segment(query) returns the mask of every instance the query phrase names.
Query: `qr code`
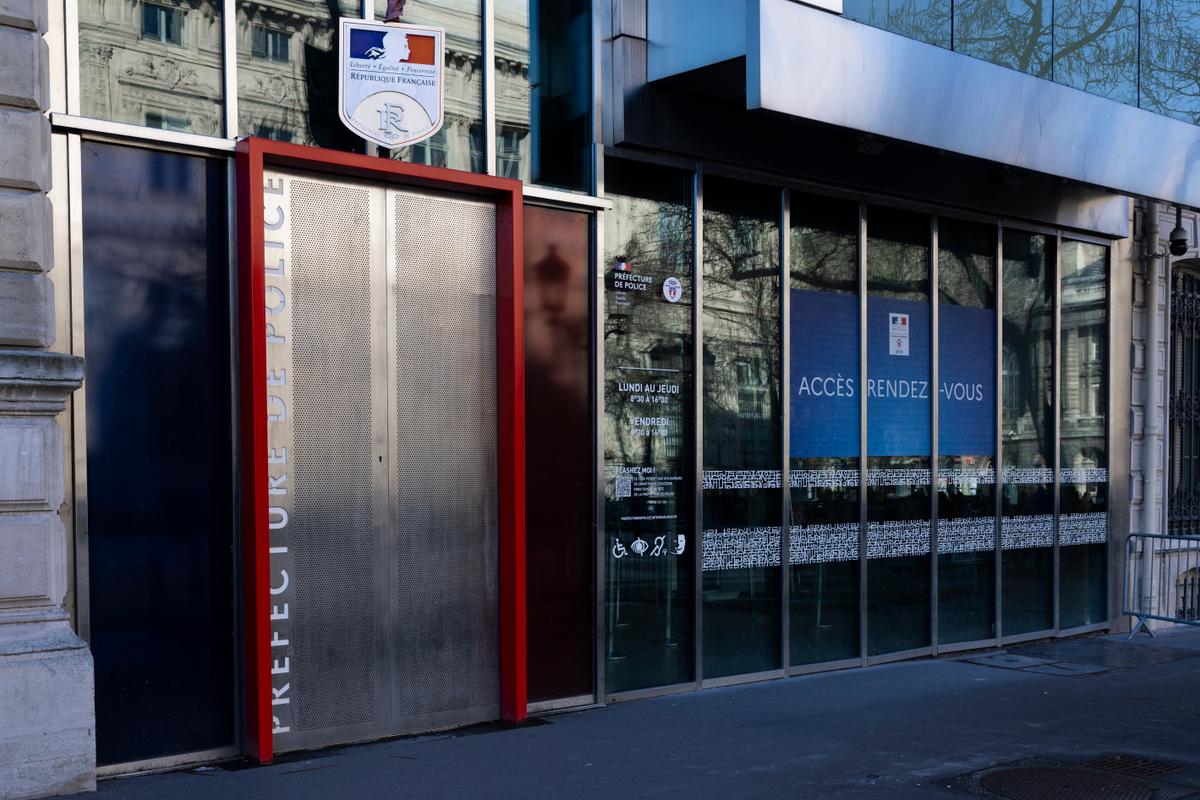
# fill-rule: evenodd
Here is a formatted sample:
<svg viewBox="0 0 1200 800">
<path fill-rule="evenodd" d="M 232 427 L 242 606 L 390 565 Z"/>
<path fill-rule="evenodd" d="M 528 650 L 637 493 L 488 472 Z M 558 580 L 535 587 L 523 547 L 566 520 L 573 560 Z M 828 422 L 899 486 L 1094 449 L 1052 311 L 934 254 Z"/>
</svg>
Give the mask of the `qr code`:
<svg viewBox="0 0 1200 800">
<path fill-rule="evenodd" d="M 616 498 L 627 498 L 632 496 L 632 479 L 628 476 L 620 476 L 615 479 L 615 494 Z"/>
</svg>

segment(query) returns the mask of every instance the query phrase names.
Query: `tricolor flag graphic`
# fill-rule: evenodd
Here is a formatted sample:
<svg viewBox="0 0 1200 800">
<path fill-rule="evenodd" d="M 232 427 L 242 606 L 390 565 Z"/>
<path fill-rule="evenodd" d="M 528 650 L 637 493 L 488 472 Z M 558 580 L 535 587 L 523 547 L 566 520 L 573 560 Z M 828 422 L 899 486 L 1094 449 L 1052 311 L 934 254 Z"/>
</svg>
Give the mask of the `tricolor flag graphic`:
<svg viewBox="0 0 1200 800">
<path fill-rule="evenodd" d="M 629 263 L 625 260 L 621 259 L 616 259 L 614 266 L 614 270 L 620 272 L 630 272 L 630 267 Z"/>
</svg>

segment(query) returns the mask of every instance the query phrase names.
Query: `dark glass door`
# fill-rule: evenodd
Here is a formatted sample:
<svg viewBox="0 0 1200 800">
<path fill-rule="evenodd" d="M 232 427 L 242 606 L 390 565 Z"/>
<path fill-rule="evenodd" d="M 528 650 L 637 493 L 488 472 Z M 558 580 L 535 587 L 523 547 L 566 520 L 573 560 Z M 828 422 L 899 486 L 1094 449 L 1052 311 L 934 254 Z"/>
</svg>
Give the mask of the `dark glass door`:
<svg viewBox="0 0 1200 800">
<path fill-rule="evenodd" d="M 83 254 L 86 366 L 89 625 L 96 680 L 97 760 L 103 766 L 235 745 L 235 544 L 232 451 L 230 304 L 225 162 L 210 159 L 86 142 L 82 151 Z"/>
</svg>

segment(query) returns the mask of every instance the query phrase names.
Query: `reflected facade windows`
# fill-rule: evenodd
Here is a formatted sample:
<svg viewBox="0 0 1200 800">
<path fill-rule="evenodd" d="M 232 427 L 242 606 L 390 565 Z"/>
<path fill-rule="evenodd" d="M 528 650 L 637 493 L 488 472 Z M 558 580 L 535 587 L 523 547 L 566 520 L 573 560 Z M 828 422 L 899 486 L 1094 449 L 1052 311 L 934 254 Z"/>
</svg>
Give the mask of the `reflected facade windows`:
<svg viewBox="0 0 1200 800">
<path fill-rule="evenodd" d="M 496 4 L 496 129 L 498 174 L 534 183 L 584 191 L 590 182 L 591 60 L 591 4 L 585 0 L 498 0 Z"/>
<path fill-rule="evenodd" d="M 484 67 L 482 53 L 482 0 L 426 0 L 406 3 L 400 22 L 410 24 L 440 27 L 446 30 L 444 61 L 444 124 L 433 137 L 417 145 L 391 150 L 389 154 L 393 159 L 482 173 L 485 168 L 482 144 Z M 375 0 L 375 17 L 381 21 L 386 13 L 387 0 Z"/>
<path fill-rule="evenodd" d="M 338 115 L 338 26 L 341 18 L 361 18 L 361 4 L 356 0 L 334 0 L 324 3 L 305 3 L 302 13 L 296 13 L 295 5 L 281 0 L 238 0 L 236 30 L 239 133 L 246 135 L 264 132 L 272 139 L 353 152 L 364 152 L 364 142 L 343 126 Z"/>
<path fill-rule="evenodd" d="M 790 292 L 789 483 L 790 493 L 789 552 L 790 664 L 797 665 L 842 660 L 859 656 L 859 517 L 861 422 L 858 249 L 859 204 L 792 192 L 790 222 Z"/>
<path fill-rule="evenodd" d="M 782 206 L 779 190 L 713 177 L 704 179 L 703 400 L 703 666 L 705 679 L 779 669 L 781 650 L 781 457 L 779 220 Z"/>
<path fill-rule="evenodd" d="M 1060 258 L 1061 325 L 1060 338 L 1060 504 L 1059 527 L 1060 565 L 1060 628 L 1070 628 L 1107 620 L 1106 593 L 1108 519 L 1107 396 L 1107 343 L 1108 269 L 1107 248 L 1100 245 L 1063 240 Z"/>
<path fill-rule="evenodd" d="M 938 249 L 938 389 L 938 642 L 956 644 L 995 637 L 996 464 L 995 456 L 996 392 L 996 325 L 995 298 L 996 226 L 940 219 Z"/>
<path fill-rule="evenodd" d="M 869 655 L 894 653 L 930 645 L 931 411 L 930 219 L 923 215 L 873 206 L 867 216 L 868 455 L 867 472 L 867 634 Z"/>
<path fill-rule="evenodd" d="M 1048 630 L 1054 626 L 1053 590 L 1054 476 L 1054 239 L 1044 235 L 1006 229 L 1003 242 L 1002 405 L 1003 464 L 1002 491 L 1002 631 L 1005 636 Z"/>
<path fill-rule="evenodd" d="M 605 213 L 602 272 L 604 277 L 604 465 L 606 590 L 604 654 L 607 692 L 620 692 L 694 681 L 695 538 L 693 534 L 694 486 L 693 344 L 693 239 L 692 174 L 612 159 L 606 164 L 606 184 L 613 209 Z"/>
<path fill-rule="evenodd" d="M 222 3 L 215 0 L 113 3 L 102 0 L 82 0 L 78 3 L 80 112 L 85 116 L 157 128 L 214 136 L 228 135 L 223 126 Z"/>
</svg>

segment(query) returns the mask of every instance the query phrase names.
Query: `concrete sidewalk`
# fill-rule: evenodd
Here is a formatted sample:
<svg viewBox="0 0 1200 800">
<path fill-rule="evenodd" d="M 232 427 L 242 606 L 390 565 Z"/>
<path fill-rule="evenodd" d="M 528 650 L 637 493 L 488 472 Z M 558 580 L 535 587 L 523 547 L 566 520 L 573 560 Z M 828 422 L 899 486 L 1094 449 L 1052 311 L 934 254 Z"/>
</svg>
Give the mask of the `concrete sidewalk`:
<svg viewBox="0 0 1200 800">
<path fill-rule="evenodd" d="M 1040 757 L 1041 777 L 1067 781 L 1048 794 L 994 794 L 990 797 L 1095 797 L 1067 784 L 1110 772 L 1045 770 L 1051 760 L 1076 765 L 1109 754 L 1138 755 L 1172 763 L 1176 767 L 1143 793 L 1120 796 L 1170 799 L 1200 793 L 1200 629 L 1181 629 L 1129 642 L 1115 635 L 1011 647 L 1007 655 L 979 654 L 901 663 L 618 704 L 599 709 L 556 715 L 521 728 L 474 730 L 323 751 L 262 768 L 217 768 L 108 780 L 99 786 L 100 798 L 190 800 L 360 798 L 722 798 L 969 798 L 968 788 L 984 779 L 952 779 L 999 764 Z M 1132 779 L 1112 776 L 1107 795 Z"/>
</svg>

